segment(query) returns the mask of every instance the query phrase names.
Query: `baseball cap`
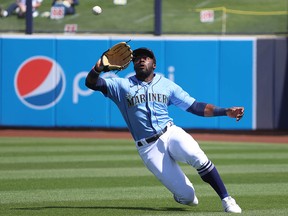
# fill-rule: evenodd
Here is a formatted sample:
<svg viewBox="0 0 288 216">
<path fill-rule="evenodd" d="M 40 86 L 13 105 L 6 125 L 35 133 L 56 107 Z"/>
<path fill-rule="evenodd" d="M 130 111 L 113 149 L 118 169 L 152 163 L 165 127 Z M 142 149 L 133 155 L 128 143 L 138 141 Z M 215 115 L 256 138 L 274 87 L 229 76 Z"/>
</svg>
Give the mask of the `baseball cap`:
<svg viewBox="0 0 288 216">
<path fill-rule="evenodd" d="M 140 55 L 144 54 L 153 59 L 155 64 L 156 64 L 156 59 L 154 54 L 153 51 L 148 48 L 144 47 L 140 47 L 142 48 L 135 49 L 133 52 L 133 62 L 135 58 Z"/>
</svg>

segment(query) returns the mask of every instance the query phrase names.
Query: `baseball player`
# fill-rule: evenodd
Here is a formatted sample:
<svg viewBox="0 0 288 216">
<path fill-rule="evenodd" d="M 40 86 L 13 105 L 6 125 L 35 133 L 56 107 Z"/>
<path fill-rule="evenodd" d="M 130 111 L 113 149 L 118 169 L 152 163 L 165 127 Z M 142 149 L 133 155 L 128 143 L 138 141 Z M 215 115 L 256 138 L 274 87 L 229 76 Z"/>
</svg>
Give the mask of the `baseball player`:
<svg viewBox="0 0 288 216">
<path fill-rule="evenodd" d="M 200 102 L 191 96 L 178 85 L 162 76 L 154 73 L 156 66 L 156 59 L 154 53 L 149 48 L 139 48 L 133 51 L 133 57 L 132 61 L 134 65 L 135 75 L 128 78 L 114 78 L 104 79 L 99 76 L 104 69 L 101 57 L 86 77 L 86 86 L 93 90 L 102 92 L 107 97 L 115 102 L 122 114 L 133 137 L 139 154 L 145 165 L 168 190 L 173 194 L 175 201 L 181 204 L 193 206 L 198 204 L 198 200 L 196 196 L 194 187 L 190 181 L 180 168 L 177 162 L 183 162 L 188 164 L 196 169 L 203 181 L 211 185 L 220 198 L 225 212 L 236 213 L 241 213 L 241 209 L 227 191 L 215 166 L 206 156 L 192 136 L 173 123 L 173 119 L 168 114 L 168 106 L 173 104 L 181 109 L 196 115 L 207 117 L 214 116 L 228 116 L 240 120 L 244 114 L 244 107 L 220 108 L 208 103 Z"/>
</svg>

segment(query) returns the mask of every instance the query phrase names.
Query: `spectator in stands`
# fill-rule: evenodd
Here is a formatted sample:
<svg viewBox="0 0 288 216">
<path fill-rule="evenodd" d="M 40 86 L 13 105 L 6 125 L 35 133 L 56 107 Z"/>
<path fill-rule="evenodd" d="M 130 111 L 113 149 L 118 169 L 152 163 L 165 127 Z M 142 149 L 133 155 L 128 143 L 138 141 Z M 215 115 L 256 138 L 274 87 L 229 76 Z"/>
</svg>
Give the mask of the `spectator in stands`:
<svg viewBox="0 0 288 216">
<path fill-rule="evenodd" d="M 52 7 L 54 6 L 58 6 L 60 5 L 64 6 L 65 10 L 65 15 L 72 15 L 76 13 L 75 5 L 76 7 L 79 3 L 79 0 L 53 0 Z"/>
<path fill-rule="evenodd" d="M 4 9 L 0 8 L 0 17 L 5 17 L 9 16 L 13 14 L 17 14 L 18 18 L 25 18 L 26 12 L 26 0 L 16 0 L 14 3 L 10 4 L 6 10 L 2 10 Z M 43 0 L 32 0 L 32 9 L 33 17 L 37 17 L 39 13 L 38 14 L 37 7 L 38 9 L 41 5 Z"/>
</svg>

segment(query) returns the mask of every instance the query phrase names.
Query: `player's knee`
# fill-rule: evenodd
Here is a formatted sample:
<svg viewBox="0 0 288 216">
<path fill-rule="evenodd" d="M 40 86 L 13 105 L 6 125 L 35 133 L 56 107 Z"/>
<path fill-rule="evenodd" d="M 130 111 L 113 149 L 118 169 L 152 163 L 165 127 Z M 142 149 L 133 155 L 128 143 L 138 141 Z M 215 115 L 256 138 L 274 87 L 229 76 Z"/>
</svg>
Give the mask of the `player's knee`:
<svg viewBox="0 0 288 216">
<path fill-rule="evenodd" d="M 192 166 L 196 169 L 198 169 L 202 167 L 203 167 L 203 165 L 207 163 L 209 160 L 205 154 L 200 158 L 200 157 L 197 159 L 192 162 L 194 163 L 189 164 Z"/>
<path fill-rule="evenodd" d="M 184 196 L 178 196 L 174 195 L 174 200 L 179 203 L 185 205 L 193 206 L 198 205 L 198 200 L 194 192 L 190 193 L 188 195 L 188 193 Z"/>
</svg>

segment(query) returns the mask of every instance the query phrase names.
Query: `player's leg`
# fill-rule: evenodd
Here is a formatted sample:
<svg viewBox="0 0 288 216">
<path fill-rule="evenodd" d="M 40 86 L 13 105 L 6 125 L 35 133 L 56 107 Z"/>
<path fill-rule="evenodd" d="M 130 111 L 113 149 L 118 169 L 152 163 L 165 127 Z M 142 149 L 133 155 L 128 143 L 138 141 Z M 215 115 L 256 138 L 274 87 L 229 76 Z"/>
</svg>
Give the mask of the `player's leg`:
<svg viewBox="0 0 288 216">
<path fill-rule="evenodd" d="M 182 171 L 179 166 L 170 156 L 167 150 L 167 145 L 165 136 L 168 131 L 163 135 L 154 144 L 143 146 L 138 148 L 138 152 L 147 168 L 151 171 L 164 186 L 174 195 L 174 199 L 179 203 L 187 205 L 198 205 L 198 200 L 195 194 L 194 188 L 192 184 Z"/>
<path fill-rule="evenodd" d="M 17 3 L 13 3 L 11 4 L 10 4 L 6 10 L 7 14 L 5 15 L 8 16 L 12 14 L 13 14 L 14 11 L 19 7 Z"/>
<path fill-rule="evenodd" d="M 189 164 L 195 168 L 196 168 L 198 173 L 202 179 L 202 180 L 211 185 L 211 186 L 219 196 L 221 198 L 224 209 L 229 212 L 241 212 L 240 208 L 234 201 L 234 205 L 231 200 L 231 204 L 232 206 L 228 208 L 224 206 L 225 200 L 230 200 L 232 199 L 229 195 L 223 182 L 216 168 L 212 162 L 208 159 L 206 155 L 201 149 L 196 141 L 187 133 L 181 128 L 176 126 L 171 127 L 172 132 L 171 132 L 169 140 L 169 151 L 171 156 L 177 161 L 183 162 Z"/>
<path fill-rule="evenodd" d="M 175 126 L 173 128 L 173 132 L 171 135 L 169 145 L 169 151 L 172 157 L 177 161 L 183 162 L 189 164 L 195 168 L 196 168 L 199 174 L 204 181 L 210 184 L 217 193 L 221 199 L 222 199 L 228 196 L 228 193 L 224 185 L 216 168 L 212 162 L 208 159 L 206 155 L 201 149 L 196 141 L 187 133 L 179 127 Z"/>
</svg>

